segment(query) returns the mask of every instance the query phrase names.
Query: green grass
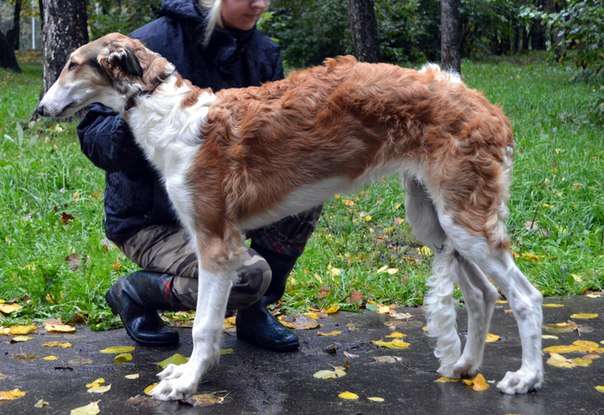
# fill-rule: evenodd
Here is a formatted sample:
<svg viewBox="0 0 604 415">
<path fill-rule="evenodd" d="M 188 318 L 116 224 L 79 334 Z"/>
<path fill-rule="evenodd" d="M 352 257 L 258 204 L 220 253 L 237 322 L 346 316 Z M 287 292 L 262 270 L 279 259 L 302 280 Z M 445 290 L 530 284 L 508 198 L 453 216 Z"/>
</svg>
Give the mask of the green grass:
<svg viewBox="0 0 604 415">
<path fill-rule="evenodd" d="M 0 299 L 19 301 L 26 308 L 13 320 L 36 319 L 55 315 L 67 320 L 86 321 L 94 327 L 105 327 L 115 324 L 104 302 L 103 293 L 117 277 L 136 268 L 115 247 L 107 247 L 102 228 L 104 175 L 81 154 L 75 132 L 75 123 L 40 122 L 30 126 L 27 121 L 36 104 L 41 82 L 40 68 L 34 65 L 23 65 L 24 73 L 17 76 L 0 70 L 0 218 Z M 545 295 L 577 294 L 589 289 L 604 289 L 604 193 L 604 138 L 601 127 L 591 124 L 587 115 L 596 86 L 572 82 L 573 71 L 532 59 L 501 60 L 485 63 L 466 62 L 463 69 L 467 84 L 485 92 L 489 99 L 502 106 L 514 125 L 517 143 L 509 225 L 519 265 Z M 349 309 L 348 299 L 352 291 L 362 291 L 365 300 L 408 305 L 421 304 L 431 258 L 421 253 L 404 220 L 404 194 L 398 182 L 392 179 L 364 189 L 355 195 L 341 196 L 326 204 L 319 226 L 290 279 L 284 302 L 284 308 L 305 310 L 309 307 L 339 303 Z M 384 266 L 399 269 L 393 276 L 377 270 Z M 63 212 L 73 216 L 66 224 L 61 219 Z M 69 255 L 79 258 L 79 264 L 69 263 Z"/>
</svg>

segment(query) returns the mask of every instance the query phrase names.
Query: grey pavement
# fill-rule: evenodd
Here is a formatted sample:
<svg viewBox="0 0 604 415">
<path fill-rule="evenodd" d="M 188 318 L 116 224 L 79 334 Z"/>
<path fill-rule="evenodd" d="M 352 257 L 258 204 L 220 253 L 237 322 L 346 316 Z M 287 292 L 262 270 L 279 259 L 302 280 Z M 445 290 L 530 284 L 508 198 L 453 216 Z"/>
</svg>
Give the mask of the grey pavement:
<svg viewBox="0 0 604 415">
<path fill-rule="evenodd" d="M 493 382 L 486 392 L 475 392 L 461 383 L 435 383 L 437 362 L 433 355 L 431 341 L 423 332 L 424 318 L 420 308 L 399 308 L 398 312 L 412 313 L 410 320 L 395 320 L 386 315 L 366 311 L 362 313 L 338 313 L 320 319 L 320 331 L 343 330 L 337 337 L 319 337 L 316 330 L 298 331 L 301 341 L 301 351 L 293 353 L 276 353 L 260 350 L 237 340 L 233 333 L 226 333 L 223 348 L 234 348 L 234 353 L 223 356 L 220 365 L 208 373 L 199 387 L 199 393 L 220 392 L 227 396 L 221 404 L 199 407 L 177 402 L 159 402 L 143 395 L 144 387 L 156 381 L 157 363 L 177 352 L 188 356 L 192 348 L 190 329 L 180 329 L 181 345 L 173 349 L 136 348 L 131 362 L 115 365 L 112 355 L 98 353 L 107 346 L 134 345 L 123 330 L 92 332 L 82 326 L 72 335 L 35 334 L 29 342 L 10 344 L 8 336 L 0 336 L 0 374 L 0 390 L 20 389 L 27 392 L 26 397 L 13 401 L 0 401 L 0 414 L 69 414 L 70 410 L 98 400 L 101 414 L 416 414 L 511 414 L 534 415 L 577 414 L 604 415 L 604 394 L 595 390 L 594 385 L 604 385 L 604 354 L 590 366 L 565 369 L 546 366 L 546 381 L 543 390 L 523 396 L 507 396 L 498 392 Z M 516 370 L 520 364 L 521 350 L 515 322 L 506 304 L 498 304 L 490 331 L 502 337 L 498 342 L 487 344 L 484 364 L 481 371 L 489 381 L 500 380 L 507 370 Z M 547 298 L 546 303 L 563 303 L 565 307 L 544 309 L 545 324 L 568 321 L 572 313 L 603 313 L 604 298 L 581 297 Z M 596 320 L 576 320 L 580 329 L 567 333 L 556 333 L 560 340 L 544 339 L 544 345 L 569 344 L 578 339 L 604 341 L 604 316 L 600 315 Z M 395 321 L 411 346 L 405 350 L 392 350 L 375 347 L 370 340 L 382 339 L 391 332 L 384 322 Z M 331 369 L 331 365 L 348 367 L 346 376 L 331 380 L 314 379 L 313 374 L 321 369 Z M 103 395 L 88 394 L 85 384 L 103 376 L 112 389 Z M 52 340 L 70 341 L 74 346 L 70 349 L 42 348 L 42 343 Z M 372 358 L 385 355 L 401 357 L 397 363 L 378 363 Z M 338 393 L 348 390 L 359 395 L 359 400 L 349 401 L 338 398 Z M 465 331 L 465 313 L 461 308 L 458 313 L 460 333 Z M 19 360 L 14 357 L 19 354 L 35 354 L 36 360 Z M 48 354 L 58 355 L 59 360 L 49 362 L 39 359 Z M 39 409 L 33 405 L 41 398 L 50 405 Z M 140 372 L 140 379 L 128 380 L 123 375 Z M 382 397 L 384 402 L 371 402 L 367 397 Z M 345 357 L 344 351 L 359 357 Z"/>
</svg>

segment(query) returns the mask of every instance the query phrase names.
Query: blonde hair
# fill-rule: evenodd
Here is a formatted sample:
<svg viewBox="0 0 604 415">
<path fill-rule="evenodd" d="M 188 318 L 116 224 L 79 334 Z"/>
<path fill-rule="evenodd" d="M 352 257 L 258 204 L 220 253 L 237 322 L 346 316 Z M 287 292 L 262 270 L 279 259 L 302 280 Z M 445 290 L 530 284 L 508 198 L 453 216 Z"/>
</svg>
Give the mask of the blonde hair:
<svg viewBox="0 0 604 415">
<path fill-rule="evenodd" d="M 203 44 L 206 46 L 208 45 L 212 34 L 216 26 L 222 27 L 223 25 L 221 16 L 221 12 L 222 0 L 199 0 L 200 6 L 208 11 L 207 18 L 206 27 Z"/>
</svg>

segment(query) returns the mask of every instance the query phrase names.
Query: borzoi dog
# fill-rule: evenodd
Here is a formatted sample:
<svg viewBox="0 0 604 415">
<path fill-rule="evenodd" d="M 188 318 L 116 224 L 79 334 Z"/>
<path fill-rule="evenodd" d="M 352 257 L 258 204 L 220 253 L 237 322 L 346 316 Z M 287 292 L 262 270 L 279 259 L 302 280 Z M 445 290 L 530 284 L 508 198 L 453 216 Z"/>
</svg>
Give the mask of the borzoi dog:
<svg viewBox="0 0 604 415">
<path fill-rule="evenodd" d="M 363 64 L 350 57 L 327 59 L 323 65 L 291 74 L 287 79 L 249 88 L 223 90 L 217 93 L 195 87 L 176 72 L 173 65 L 135 40 L 119 34 L 109 34 L 73 51 L 58 79 L 39 103 L 39 114 L 56 117 L 69 116 L 93 102 L 101 102 L 121 114 L 129 125 L 139 146 L 161 175 L 180 221 L 189 233 L 199 262 L 197 310 L 192 331 L 193 351 L 186 365 L 171 365 L 157 375 L 162 379 L 152 394 L 162 400 L 182 399 L 194 393 L 202 376 L 218 359 L 226 305 L 236 270 L 247 258 L 241 232 L 264 226 L 282 218 L 312 208 L 336 193 L 348 192 L 374 178 L 391 174 L 400 175 L 406 188 L 406 214 L 417 238 L 435 252 L 426 303 L 428 334 L 436 338 L 435 355 L 440 359 L 439 373 L 453 378 L 476 374 L 482 362 L 486 336 L 498 294 L 490 279 L 497 284 L 508 300 L 519 328 L 523 359 L 518 371 L 508 372 L 497 386 L 503 393 L 518 394 L 542 387 L 543 369 L 541 348 L 542 296 L 515 265 L 505 224 L 514 143 L 510 124 L 502 111 L 477 92 L 465 86 L 458 77 L 431 64 L 418 71 L 387 64 Z M 457 331 L 453 295 L 455 282 L 461 287 L 468 314 L 468 336 L 463 352 Z"/>
</svg>

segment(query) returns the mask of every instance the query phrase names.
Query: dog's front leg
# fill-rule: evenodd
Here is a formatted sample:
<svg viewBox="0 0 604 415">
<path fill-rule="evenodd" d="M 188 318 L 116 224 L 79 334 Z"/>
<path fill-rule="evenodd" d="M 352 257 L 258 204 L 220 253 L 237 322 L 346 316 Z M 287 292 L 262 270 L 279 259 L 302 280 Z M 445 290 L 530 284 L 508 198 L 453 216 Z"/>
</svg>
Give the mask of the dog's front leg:
<svg viewBox="0 0 604 415">
<path fill-rule="evenodd" d="M 217 363 L 220 355 L 221 338 L 223 330 L 223 322 L 229 295 L 233 280 L 231 275 L 221 275 L 216 272 L 211 272 L 202 266 L 202 261 L 199 261 L 199 275 L 196 314 L 192 331 L 193 341 L 193 350 L 189 361 L 182 365 L 170 365 L 157 375 L 163 380 L 153 389 L 152 395 L 156 398 L 162 400 L 175 400 L 184 399 L 195 393 L 201 378 L 211 366 Z"/>
</svg>

